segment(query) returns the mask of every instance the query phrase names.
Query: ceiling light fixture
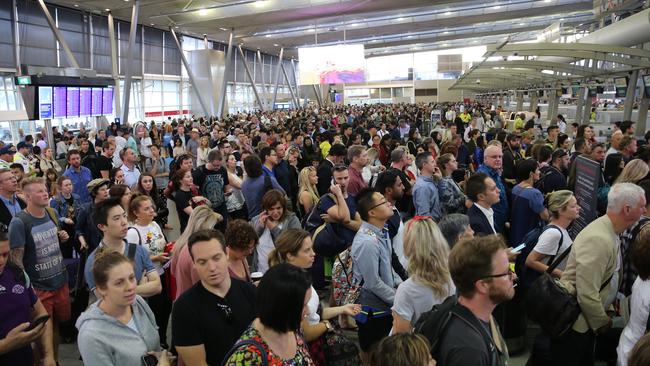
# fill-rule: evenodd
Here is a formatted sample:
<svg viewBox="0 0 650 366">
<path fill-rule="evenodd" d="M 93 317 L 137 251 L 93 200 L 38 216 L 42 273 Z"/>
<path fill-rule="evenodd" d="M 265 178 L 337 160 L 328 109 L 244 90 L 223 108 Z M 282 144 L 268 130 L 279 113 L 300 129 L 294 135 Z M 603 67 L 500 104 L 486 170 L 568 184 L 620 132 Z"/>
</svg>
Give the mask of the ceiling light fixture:
<svg viewBox="0 0 650 366">
<path fill-rule="evenodd" d="M 79 4 L 74 4 L 74 7 L 79 7 Z"/>
<path fill-rule="evenodd" d="M 349 25 L 352 27 L 357 27 L 361 25 L 358 23 L 353 23 Z"/>
<path fill-rule="evenodd" d="M 265 35 L 266 38 L 269 38 L 273 36 L 270 34 Z"/>
<path fill-rule="evenodd" d="M 447 31 L 444 31 L 443 34 L 448 34 L 451 32 Z"/>
<path fill-rule="evenodd" d="M 150 23 L 150 26 L 155 26 L 155 24 L 154 23 Z"/>
<path fill-rule="evenodd" d="M 107 8 L 103 10 L 106 10 L 104 11 L 110 12 L 110 9 Z"/>
<path fill-rule="evenodd" d="M 453 14 L 452 13 L 451 11 L 450 11 L 448 11 L 443 14 L 448 16 Z"/>
<path fill-rule="evenodd" d="M 252 4 L 256 7 L 259 8 L 267 6 L 270 2 L 271 1 L 265 0 L 259 0 Z"/>
<path fill-rule="evenodd" d="M 223 27 L 218 28 L 223 31 L 228 31 L 228 29 Z"/>
<path fill-rule="evenodd" d="M 399 22 L 406 20 L 405 19 L 404 17 L 400 17 L 395 20 Z"/>
<path fill-rule="evenodd" d="M 208 10 L 206 9 L 200 9 L 198 12 L 198 13 L 200 16 L 204 16 L 208 14 Z"/>
<path fill-rule="evenodd" d="M 496 6 L 491 7 L 496 10 L 500 9 L 502 7 L 500 5 L 496 5 Z"/>
<path fill-rule="evenodd" d="M 278 47 L 279 45 L 280 44 L 274 43 L 273 46 Z"/>
</svg>

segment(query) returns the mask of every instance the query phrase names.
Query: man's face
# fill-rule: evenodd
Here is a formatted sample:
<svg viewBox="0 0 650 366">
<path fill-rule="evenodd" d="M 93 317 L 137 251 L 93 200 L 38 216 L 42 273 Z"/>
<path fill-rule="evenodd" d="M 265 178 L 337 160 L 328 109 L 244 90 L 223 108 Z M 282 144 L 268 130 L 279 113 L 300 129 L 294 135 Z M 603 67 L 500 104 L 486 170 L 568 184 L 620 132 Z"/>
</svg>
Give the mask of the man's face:
<svg viewBox="0 0 650 366">
<path fill-rule="evenodd" d="M 392 204 L 380 193 L 376 192 L 373 195 L 373 205 L 370 207 L 374 207 L 370 210 L 369 214 L 371 214 L 375 217 L 380 220 L 386 220 L 393 216 Z"/>
<path fill-rule="evenodd" d="M 605 157 L 605 151 L 604 147 L 598 146 L 594 148 L 593 148 L 591 152 L 591 159 L 595 161 L 601 163 L 604 161 Z"/>
<path fill-rule="evenodd" d="M 633 139 L 626 149 L 628 154 L 632 155 L 636 153 L 637 151 L 637 143 L 636 139 Z"/>
<path fill-rule="evenodd" d="M 588 127 L 584 129 L 584 138 L 588 140 L 592 138 L 593 136 L 593 131 L 591 127 Z"/>
<path fill-rule="evenodd" d="M 367 165 L 368 161 L 368 154 L 365 150 L 355 159 L 357 164 L 361 167 L 363 167 Z"/>
<path fill-rule="evenodd" d="M 623 134 L 619 133 L 612 135 L 611 142 L 611 146 L 615 148 L 616 149 L 620 148 L 619 147 L 620 142 L 623 136 Z"/>
<path fill-rule="evenodd" d="M 193 166 L 193 164 L 192 159 L 184 159 L 181 164 L 181 168 L 191 170 Z"/>
<path fill-rule="evenodd" d="M 24 175 L 24 171 L 19 168 L 11 168 L 11 171 L 14 176 L 17 180 L 19 182 L 23 179 Z"/>
<path fill-rule="evenodd" d="M 125 162 L 132 163 L 133 163 L 136 161 L 136 157 L 134 151 L 130 149 L 127 149 L 124 155 Z"/>
<path fill-rule="evenodd" d="M 496 146 L 489 146 L 485 151 L 485 164 L 490 167 L 497 170 L 502 168 L 503 156 L 502 149 Z"/>
<path fill-rule="evenodd" d="M 112 238 L 125 238 L 127 234 L 128 229 L 127 214 L 120 205 L 117 205 L 108 210 L 107 221 L 106 225 L 100 224 L 98 226 L 100 230 L 104 233 L 104 236 L 108 236 Z"/>
<path fill-rule="evenodd" d="M 70 156 L 68 160 L 69 165 L 77 169 L 79 168 L 81 163 L 81 159 L 79 154 L 74 154 Z"/>
<path fill-rule="evenodd" d="M 212 287 L 219 287 L 228 276 L 228 260 L 226 254 L 223 250 L 222 246 L 216 238 L 211 240 L 198 242 L 193 245 L 191 249 L 191 253 L 193 257 L 193 265 L 198 274 L 201 281 Z"/>
<path fill-rule="evenodd" d="M 502 249 L 495 253 L 492 259 L 493 277 L 489 279 L 489 297 L 493 304 L 498 304 L 510 300 L 514 297 L 514 282 L 516 278 L 516 273 L 511 272 L 506 249 Z"/>
<path fill-rule="evenodd" d="M 401 178 L 397 177 L 397 178 L 391 189 L 389 193 L 391 197 L 389 198 L 393 201 L 396 201 L 402 198 L 404 193 L 404 186 L 402 181 Z"/>
<path fill-rule="evenodd" d="M 567 169 L 569 165 L 570 159 L 569 155 L 567 154 L 559 158 L 559 168 L 563 170 Z"/>
<path fill-rule="evenodd" d="M 333 172 L 333 178 L 336 184 L 338 184 L 343 192 L 346 192 L 348 185 L 349 177 L 349 173 L 347 169 L 346 170 Z"/>
<path fill-rule="evenodd" d="M 10 249 L 9 241 L 5 241 L 0 241 L 0 276 L 3 272 L 9 257 Z"/>
<path fill-rule="evenodd" d="M 104 130 L 100 130 L 98 134 L 99 138 L 103 140 L 106 138 L 106 132 Z"/>
<path fill-rule="evenodd" d="M 639 220 L 642 215 L 646 213 L 646 202 L 645 197 L 646 196 L 642 195 L 640 200 L 637 202 L 635 206 L 631 207 L 627 213 L 627 216 L 629 216 L 627 221 L 635 223 Z"/>
<path fill-rule="evenodd" d="M 266 156 L 265 161 L 266 164 L 269 164 L 274 166 L 277 165 L 278 161 L 278 155 L 275 150 L 271 149 L 270 153 Z"/>
<path fill-rule="evenodd" d="M 18 149 L 18 152 L 21 154 L 25 156 L 29 154 L 29 148 L 25 147 L 21 147 L 23 148 Z"/>
<path fill-rule="evenodd" d="M 113 156 L 113 155 L 115 151 L 115 145 L 111 144 L 108 148 L 104 149 L 105 153 L 105 156 L 109 156 L 107 157 Z"/>
<path fill-rule="evenodd" d="M 555 140 L 557 137 L 559 130 L 559 129 L 554 128 L 549 131 L 549 140 Z"/>
<path fill-rule="evenodd" d="M 38 183 L 39 184 L 31 184 L 25 187 L 24 192 L 27 202 L 33 204 L 34 206 L 43 208 L 49 206 L 49 196 L 46 185 Z"/>
<path fill-rule="evenodd" d="M 515 139 L 507 142 L 512 150 L 516 150 L 520 148 L 520 139 L 518 138 Z"/>
<path fill-rule="evenodd" d="M 18 186 L 16 177 L 15 177 L 13 173 L 9 171 L 8 171 L 1 174 L 0 175 L 0 186 L 3 191 L 12 194 L 16 192 Z"/>
<path fill-rule="evenodd" d="M 492 205 L 498 203 L 500 200 L 500 191 L 498 187 L 493 179 L 488 177 L 485 181 L 486 187 L 486 191 L 482 194 L 485 196 L 485 200 L 487 204 Z"/>
<path fill-rule="evenodd" d="M 286 148 L 285 147 L 283 144 L 278 144 L 275 149 L 278 159 L 282 159 L 285 155 Z"/>
</svg>

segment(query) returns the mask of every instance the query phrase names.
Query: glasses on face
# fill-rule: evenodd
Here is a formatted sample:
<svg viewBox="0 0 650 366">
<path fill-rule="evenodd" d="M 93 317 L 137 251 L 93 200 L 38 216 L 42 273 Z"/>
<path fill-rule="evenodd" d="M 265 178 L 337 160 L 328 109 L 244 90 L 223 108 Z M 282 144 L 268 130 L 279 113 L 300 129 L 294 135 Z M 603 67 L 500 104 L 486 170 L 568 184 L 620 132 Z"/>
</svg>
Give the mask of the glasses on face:
<svg viewBox="0 0 650 366">
<path fill-rule="evenodd" d="M 507 272 L 501 274 L 489 275 L 479 278 L 479 280 L 491 278 L 497 278 L 507 276 L 512 279 L 513 275 L 514 277 L 514 272 L 509 268 Z"/>
<path fill-rule="evenodd" d="M 382 202 L 375 205 L 370 208 L 369 211 L 373 209 L 383 205 L 388 204 L 388 202 L 389 201 L 386 200 L 382 201 Z"/>
<path fill-rule="evenodd" d="M 499 160 L 497 159 L 502 159 L 503 155 L 490 155 L 485 157 L 488 157 L 486 158 L 492 159 Z"/>
</svg>

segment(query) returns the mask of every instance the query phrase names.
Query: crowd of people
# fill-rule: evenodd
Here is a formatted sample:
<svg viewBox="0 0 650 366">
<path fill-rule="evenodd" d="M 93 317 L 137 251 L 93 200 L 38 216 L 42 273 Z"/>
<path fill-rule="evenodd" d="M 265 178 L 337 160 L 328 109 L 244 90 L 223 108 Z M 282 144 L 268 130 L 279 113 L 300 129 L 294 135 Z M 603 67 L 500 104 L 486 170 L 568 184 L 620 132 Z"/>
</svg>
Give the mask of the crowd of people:
<svg viewBox="0 0 650 366">
<path fill-rule="evenodd" d="M 597 139 L 590 125 L 568 124 L 561 114 L 548 123 L 492 105 L 474 103 L 310 107 L 298 110 L 245 113 L 219 118 L 198 116 L 95 130 L 51 131 L 55 146 L 47 146 L 45 132 L 0 146 L 0 365 L 58 364 L 60 342 L 76 342 L 84 364 L 94 365 L 505 365 L 529 327 L 527 298 L 539 294 L 536 284 L 547 275 L 579 305 L 579 312 L 562 333 L 552 335 L 543 324 L 530 351 L 529 365 L 594 365 L 596 360 L 623 366 L 650 365 L 650 271 L 650 217 L 645 215 L 650 201 L 650 132 L 637 141 L 631 120 L 614 124 L 607 140 Z M 593 165 L 594 197 L 579 197 L 576 186 L 584 185 L 583 165 Z M 594 220 L 583 220 L 591 198 Z M 176 228 L 181 235 L 169 241 Z"/>
</svg>

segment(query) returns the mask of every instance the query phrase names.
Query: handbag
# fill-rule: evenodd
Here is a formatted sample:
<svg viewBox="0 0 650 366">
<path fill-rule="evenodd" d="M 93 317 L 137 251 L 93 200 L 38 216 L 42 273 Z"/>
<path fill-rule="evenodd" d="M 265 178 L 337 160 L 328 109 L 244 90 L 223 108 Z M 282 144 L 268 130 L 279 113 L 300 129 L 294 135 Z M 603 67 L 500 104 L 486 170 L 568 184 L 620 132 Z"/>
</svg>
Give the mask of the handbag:
<svg viewBox="0 0 650 366">
<path fill-rule="evenodd" d="M 552 338 L 556 338 L 561 336 L 571 329 L 581 312 L 576 296 L 571 294 L 555 279 L 551 275 L 552 271 L 564 260 L 571 250 L 571 246 L 565 250 L 531 286 L 529 290 L 526 302 L 527 313 L 529 318 L 539 324 L 542 330 Z M 602 285 L 600 289 L 601 291 L 608 285 L 612 278 L 611 275 Z"/>
<path fill-rule="evenodd" d="M 325 355 L 325 364 L 328 366 L 356 366 L 362 364 L 359 355 L 359 351 L 355 343 L 345 336 L 341 330 L 336 325 L 332 330 L 325 333 L 323 346 Z"/>
</svg>

